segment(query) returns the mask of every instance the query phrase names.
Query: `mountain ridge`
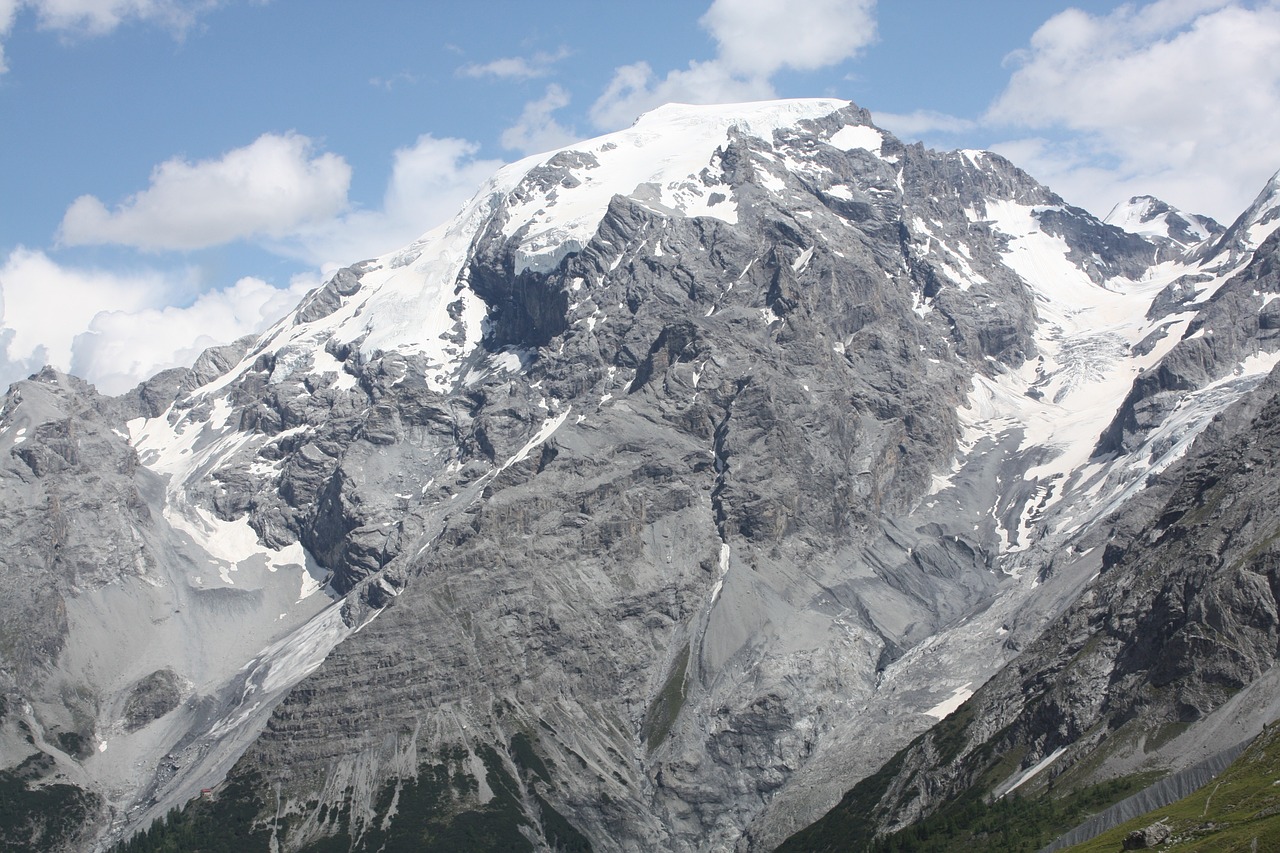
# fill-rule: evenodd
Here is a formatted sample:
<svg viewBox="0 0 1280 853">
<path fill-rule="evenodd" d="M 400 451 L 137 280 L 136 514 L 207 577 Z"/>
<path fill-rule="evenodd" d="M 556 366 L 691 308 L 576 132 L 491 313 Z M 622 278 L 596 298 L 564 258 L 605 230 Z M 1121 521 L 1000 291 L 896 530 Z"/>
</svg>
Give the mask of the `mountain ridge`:
<svg viewBox="0 0 1280 853">
<path fill-rule="evenodd" d="M 445 833 L 483 818 L 539 850 L 576 838 L 601 849 L 768 849 L 973 692 L 1074 601 L 1102 560 L 1099 519 L 1141 496 L 1147 475 L 1173 464 L 1212 417 L 1258 384 L 1277 360 L 1261 278 L 1241 274 L 1272 226 L 1263 197 L 1205 254 L 1110 226 L 1069 205 L 998 155 L 904 146 L 853 104 L 810 101 L 661 110 L 624 131 L 504 168 L 454 219 L 402 250 L 341 270 L 262 337 L 205 353 L 192 371 L 162 374 L 114 403 L 113 444 L 137 461 L 120 482 L 145 481 L 156 553 L 181 552 L 171 586 L 258 642 L 192 677 L 189 659 L 136 667 L 107 686 L 45 655 L 46 685 L 4 690 L 29 705 L 28 729 L 71 733 L 105 752 L 55 758 L 103 798 L 100 845 L 128 835 L 231 771 L 232 783 L 284 798 L 288 822 L 270 821 L 273 843 L 298 850 L 344 834 L 351 849 L 372 849 L 391 831 L 394 796 L 438 772 L 463 781 L 439 795 L 427 823 Z M 17 501 L 57 436 L 17 440 L 22 403 L 11 390 L 0 423 Z M 169 668 L 186 711 L 167 710 L 130 733 L 113 709 L 133 696 L 165 698 Z M 156 772 L 113 778 L 112 747 L 135 749 Z M 94 400 L 71 380 L 50 373 L 39 382 Z M 1176 366 L 1199 347 L 1215 356 L 1196 372 Z M 0 722 L 16 758 L 22 735 L 13 720 Z M 57 592 L 73 611 L 84 596 L 67 586 Z M 93 698 L 67 704 L 60 683 Z M 81 479 L 98 459 L 67 463 Z M 1144 376 L 1178 376 L 1147 392 Z"/>
</svg>

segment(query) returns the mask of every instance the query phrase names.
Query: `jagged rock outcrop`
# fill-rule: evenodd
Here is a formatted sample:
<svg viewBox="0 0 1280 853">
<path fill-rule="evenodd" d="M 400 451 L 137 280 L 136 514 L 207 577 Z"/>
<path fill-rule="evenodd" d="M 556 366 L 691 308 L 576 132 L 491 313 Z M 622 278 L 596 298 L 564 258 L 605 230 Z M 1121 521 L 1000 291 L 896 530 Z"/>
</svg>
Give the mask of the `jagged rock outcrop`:
<svg viewBox="0 0 1280 853">
<path fill-rule="evenodd" d="M 1169 838 L 1171 830 L 1166 822 L 1157 822 L 1145 828 L 1131 831 L 1126 837 L 1123 843 L 1123 849 L 1130 850 L 1152 849 L 1157 847 Z"/>
</svg>

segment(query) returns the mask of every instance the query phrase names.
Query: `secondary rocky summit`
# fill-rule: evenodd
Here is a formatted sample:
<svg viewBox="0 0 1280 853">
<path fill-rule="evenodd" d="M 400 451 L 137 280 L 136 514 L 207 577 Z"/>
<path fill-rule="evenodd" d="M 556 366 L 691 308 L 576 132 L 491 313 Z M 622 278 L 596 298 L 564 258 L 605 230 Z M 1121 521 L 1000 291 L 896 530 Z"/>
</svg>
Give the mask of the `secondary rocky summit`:
<svg viewBox="0 0 1280 853">
<path fill-rule="evenodd" d="M 400 251 L 342 270 L 263 336 L 207 352 L 192 370 L 165 373 L 118 400 L 50 370 L 12 387 L 0 412 L 0 499 L 8 512 L 0 574 L 19 603 L 3 627 L 0 753 L 31 811 L 6 840 L 36 848 L 106 846 L 218 783 L 226 827 L 262 849 L 453 849 L 766 850 L 829 809 L 847 788 L 960 703 L 1075 599 L 1103 561 L 1099 521 L 1143 492 L 1148 476 L 1173 464 L 1211 417 L 1258 384 L 1279 358 L 1271 277 L 1245 274 L 1275 223 L 1271 188 L 1232 229 L 1140 199 L 1111 226 L 1070 205 L 996 154 L 904 146 L 853 104 L 812 100 L 707 107 L 663 106 L 623 131 L 504 167 L 453 220 Z M 55 794 L 77 804 L 54 821 L 39 806 Z"/>
</svg>

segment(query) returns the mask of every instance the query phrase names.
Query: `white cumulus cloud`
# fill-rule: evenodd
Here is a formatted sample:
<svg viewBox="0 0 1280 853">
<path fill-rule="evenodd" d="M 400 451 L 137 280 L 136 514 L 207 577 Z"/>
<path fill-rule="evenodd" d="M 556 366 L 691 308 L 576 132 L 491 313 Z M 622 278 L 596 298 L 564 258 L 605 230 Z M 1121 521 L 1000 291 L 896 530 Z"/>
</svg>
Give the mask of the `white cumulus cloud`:
<svg viewBox="0 0 1280 853">
<path fill-rule="evenodd" d="M 891 113 L 879 111 L 874 111 L 874 119 L 876 124 L 904 139 L 918 139 L 929 134 L 940 133 L 959 133 L 973 130 L 978 124 L 972 120 L 932 110 L 917 110 L 910 113 Z"/>
<path fill-rule="evenodd" d="M 0 74 L 6 72 L 8 68 L 4 53 L 3 41 L 11 32 L 17 17 L 18 5 L 18 0 L 0 0 Z"/>
<path fill-rule="evenodd" d="M 218 5 L 217 0 L 194 0 L 188 3 L 177 0 L 24 0 L 23 4 L 32 8 L 36 13 L 40 26 L 47 29 L 92 35 L 102 35 L 110 32 L 128 20 L 148 21 L 171 27 L 180 32 L 190 26 L 201 12 Z"/>
<path fill-rule="evenodd" d="M 499 160 L 476 159 L 478 144 L 455 138 L 437 138 L 428 134 L 419 137 L 413 145 L 399 149 L 394 154 L 393 167 L 380 210 L 355 210 L 297 228 L 283 239 L 267 244 L 275 251 L 319 266 L 328 263 L 346 264 L 377 256 L 407 244 L 455 214 L 461 205 L 474 194 L 478 186 L 504 163 Z"/>
<path fill-rule="evenodd" d="M 196 22 L 201 14 L 220 5 L 223 0 L 0 0 L 0 74 L 8 70 L 4 57 L 3 40 L 10 36 L 20 11 L 31 11 L 39 28 L 71 37 L 106 35 L 125 23 L 135 21 L 158 25 L 167 28 L 180 37 Z"/>
<path fill-rule="evenodd" d="M 1225 0 L 1162 0 L 1140 6 L 1127 4 L 1101 16 L 1071 8 L 1051 18 L 1035 32 L 1028 48 L 1009 57 L 1014 69 L 1007 85 L 985 115 L 986 123 L 1022 133 L 995 147 L 1072 201 L 1104 215 L 1111 204 L 1131 194 L 1151 193 L 1183 208 L 1228 220 L 1241 211 L 1280 165 L 1280 151 L 1274 143 L 1280 135 L 1280 3 L 1247 4 Z"/>
<path fill-rule="evenodd" d="M 561 86 L 554 84 L 548 86 L 543 97 L 526 104 L 518 121 L 501 134 L 502 147 L 526 154 L 542 152 L 565 146 L 580 138 L 575 132 L 560 125 L 553 116 L 556 111 L 565 107 L 570 103 L 569 93 Z"/>
<path fill-rule="evenodd" d="M 874 0 L 806 0 L 800 3 L 782 3 L 775 0 L 716 0 L 701 19 L 702 25 L 712 34 L 719 47 L 718 61 L 733 73 L 749 77 L 768 77 L 783 68 L 811 70 L 835 64 L 855 55 L 875 39 L 876 27 L 873 15 Z"/>
<path fill-rule="evenodd" d="M 252 237 L 283 237 L 304 224 L 333 216 L 345 206 L 352 171 L 343 158 L 330 153 L 317 154 L 310 139 L 297 134 L 265 134 L 246 147 L 235 149 L 219 158 L 192 163 L 176 158 L 162 163 L 153 170 L 149 186 L 110 210 L 96 196 L 81 196 L 68 208 L 60 228 L 60 239 L 67 244 L 120 244 L 142 249 L 197 249 Z"/>
<path fill-rule="evenodd" d="M 554 53 L 539 52 L 529 57 L 507 57 L 496 59 L 486 63 L 469 63 L 457 69 L 457 74 L 462 77 L 507 79 L 522 80 L 544 77 L 550 74 L 555 64 L 569 55 L 569 51 L 564 47 Z"/>
<path fill-rule="evenodd" d="M 305 136 L 266 134 L 248 146 L 233 150 L 217 159 L 191 163 L 177 157 L 154 168 L 149 186 L 110 210 L 94 196 L 81 196 L 66 210 L 58 236 L 63 245 L 114 244 L 145 250 L 194 250 L 246 239 L 278 254 L 320 266 L 327 263 L 346 264 L 397 249 L 449 218 L 504 161 L 476 158 L 480 146 L 465 140 L 422 135 L 414 144 L 394 151 L 392 171 L 379 209 L 355 209 L 347 196 L 352 171 L 342 156 L 318 152 Z M 530 145 L 557 145 L 573 138 L 550 117 L 564 93 L 554 85 L 543 100 L 532 105 L 510 139 Z"/>
<path fill-rule="evenodd" d="M 660 78 L 645 61 L 616 68 L 611 81 L 589 111 L 593 123 L 605 130 L 628 125 L 638 114 L 668 102 L 723 103 L 776 97 L 770 78 L 782 69 L 811 70 L 836 64 L 853 57 L 875 39 L 874 0 L 808 0 L 804 3 L 784 5 L 773 0 L 716 0 L 699 21 L 717 42 L 718 52 L 713 60 L 690 62 L 687 68 L 672 70 Z"/>
<path fill-rule="evenodd" d="M 190 365 L 205 347 L 229 342 L 246 334 L 262 331 L 294 306 L 304 293 L 321 282 L 316 275 L 297 276 L 286 288 L 276 288 L 256 278 L 243 278 L 225 289 L 206 292 L 189 305 L 176 307 L 170 304 L 180 291 L 190 290 L 191 277 L 149 269 L 125 272 L 63 266 L 40 251 L 21 248 L 13 250 L 0 268 L 0 388 L 49 364 L 95 383 L 103 393 L 120 394 L 164 368 Z"/>
<path fill-rule="evenodd" d="M 293 308 L 306 292 L 319 284 L 319 279 L 309 275 L 296 276 L 287 287 L 277 288 L 256 277 L 242 278 L 229 287 L 201 294 L 191 306 L 146 307 L 139 310 L 104 310 L 95 315 L 84 332 L 74 338 L 71 372 L 94 383 L 102 393 L 120 394 L 164 369 L 190 366 L 205 348 L 230 342 L 247 334 L 260 333 Z"/>
<path fill-rule="evenodd" d="M 645 61 L 617 68 L 607 88 L 591 107 L 590 116 L 594 124 L 603 129 L 615 129 L 629 125 L 640 114 L 666 103 L 730 103 L 773 98 L 777 94 L 766 78 L 737 76 L 720 62 L 690 62 L 686 69 L 673 70 L 660 79 Z"/>
<path fill-rule="evenodd" d="M 24 376 L 48 363 L 67 371 L 71 367 L 74 336 L 86 329 L 96 314 L 107 309 L 133 311 L 162 302 L 169 296 L 172 285 L 159 272 L 119 273 L 88 269 L 68 269 L 60 266 L 42 252 L 19 248 L 11 252 L 0 271 L 0 342 L 5 347 L 0 356 L 0 368 L 6 371 L 5 382 Z"/>
</svg>

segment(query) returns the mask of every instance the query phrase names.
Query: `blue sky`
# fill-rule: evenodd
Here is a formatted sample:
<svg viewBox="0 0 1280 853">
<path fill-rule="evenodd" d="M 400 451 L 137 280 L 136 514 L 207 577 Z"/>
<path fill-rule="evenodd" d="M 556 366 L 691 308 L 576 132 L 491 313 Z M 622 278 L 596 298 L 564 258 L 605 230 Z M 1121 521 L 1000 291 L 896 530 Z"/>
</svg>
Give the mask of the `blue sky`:
<svg viewBox="0 0 1280 853">
<path fill-rule="evenodd" d="M 396 248 L 446 218 L 482 179 L 504 161 L 625 126 L 641 111 L 668 100 L 728 102 L 769 97 L 833 96 L 855 100 L 901 137 L 939 147 L 985 147 L 1004 153 L 1068 199 L 1101 215 L 1129 195 L 1147 191 L 1181 207 L 1229 220 L 1247 204 L 1280 162 L 1280 11 L 1274 3 L 1185 0 L 1140 3 L 979 0 L 809 0 L 786 11 L 778 0 L 624 3 L 547 0 L 542 3 L 303 0 L 0 0 L 0 297 L 0 382 L 11 381 L 50 361 L 117 393 L 162 367 L 189 362 L 202 347 L 263 328 L 335 266 Z"/>
</svg>

